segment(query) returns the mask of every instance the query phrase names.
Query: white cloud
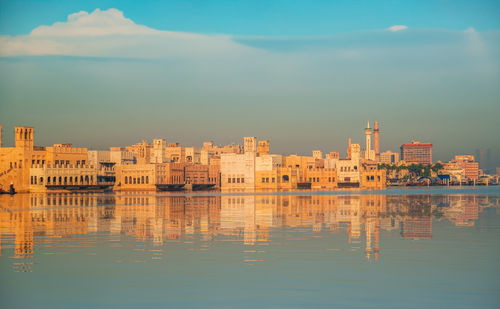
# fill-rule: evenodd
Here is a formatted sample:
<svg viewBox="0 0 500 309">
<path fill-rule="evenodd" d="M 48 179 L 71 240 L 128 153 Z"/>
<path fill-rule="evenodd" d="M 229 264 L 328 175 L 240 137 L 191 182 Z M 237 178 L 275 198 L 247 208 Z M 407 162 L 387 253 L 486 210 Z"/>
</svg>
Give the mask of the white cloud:
<svg viewBox="0 0 500 309">
<path fill-rule="evenodd" d="M 57 22 L 49 26 L 40 26 L 34 29 L 29 35 L 19 36 L 0 36 L 0 56 L 41 55 L 62 55 L 104 57 L 160 58 L 169 57 L 189 57 L 193 55 L 206 55 L 228 56 L 238 53 L 247 53 L 253 51 L 253 49 L 234 42 L 229 36 L 219 35 L 208 35 L 158 30 L 136 24 L 131 20 L 125 17 L 122 12 L 116 9 L 101 10 L 97 9 L 90 13 L 83 11 L 69 15 L 66 22 Z"/>
<path fill-rule="evenodd" d="M 404 25 L 394 25 L 386 29 L 392 32 L 403 31 L 401 30 L 406 30 L 408 27 Z"/>
<path fill-rule="evenodd" d="M 91 13 L 83 11 L 69 15 L 66 22 L 57 22 L 49 26 L 41 26 L 36 28 L 31 32 L 31 36 L 93 36 L 116 35 L 154 34 L 157 34 L 159 31 L 140 25 L 135 24 L 132 20 L 124 17 L 123 12 L 113 8 L 104 11 L 97 9 Z"/>
</svg>

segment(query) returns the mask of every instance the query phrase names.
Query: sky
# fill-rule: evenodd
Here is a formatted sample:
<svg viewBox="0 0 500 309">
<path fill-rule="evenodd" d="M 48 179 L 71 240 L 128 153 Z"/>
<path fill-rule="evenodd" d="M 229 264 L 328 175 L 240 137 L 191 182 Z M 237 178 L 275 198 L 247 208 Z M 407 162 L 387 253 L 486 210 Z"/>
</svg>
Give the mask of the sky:
<svg viewBox="0 0 500 309">
<path fill-rule="evenodd" d="M 500 166 L 500 48 L 500 3 L 495 1 L 54 1 L 0 1 L 0 123 L 4 127 L 2 137 L 4 146 L 13 144 L 13 125 L 28 125 L 36 127 L 36 144 L 43 145 L 65 142 L 94 149 L 133 144 L 144 139 L 163 138 L 186 145 L 201 145 L 202 141 L 213 140 L 216 144 L 241 143 L 244 135 L 271 140 L 271 152 L 289 154 L 310 154 L 313 149 L 345 152 L 348 137 L 359 143 L 363 143 L 363 131 L 367 121 L 379 120 L 381 128 L 381 150 L 398 151 L 401 144 L 417 140 L 434 143 L 434 160 L 448 160 L 455 154 L 475 154 L 477 148 L 491 149 L 493 165 Z"/>
</svg>

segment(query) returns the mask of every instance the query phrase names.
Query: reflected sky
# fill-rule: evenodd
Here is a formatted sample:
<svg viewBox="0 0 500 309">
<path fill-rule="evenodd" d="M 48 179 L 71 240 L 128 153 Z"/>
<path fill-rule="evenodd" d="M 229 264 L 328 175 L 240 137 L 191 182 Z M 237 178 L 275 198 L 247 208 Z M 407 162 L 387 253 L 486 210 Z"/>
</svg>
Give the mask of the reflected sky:
<svg viewBox="0 0 500 309">
<path fill-rule="evenodd" d="M 336 305 L 349 308 L 368 307 L 497 307 L 500 303 L 500 268 L 497 262 L 500 251 L 500 195 L 496 190 L 489 194 L 441 194 L 437 191 L 433 194 L 387 195 L 183 195 L 123 193 L 119 194 L 32 194 L 0 197 L 1 272 L 0 289 L 1 303 L 14 307 L 106 307 L 110 306 L 135 307 L 140 304 L 191 307 L 267 307 L 278 308 L 329 307 Z"/>
</svg>

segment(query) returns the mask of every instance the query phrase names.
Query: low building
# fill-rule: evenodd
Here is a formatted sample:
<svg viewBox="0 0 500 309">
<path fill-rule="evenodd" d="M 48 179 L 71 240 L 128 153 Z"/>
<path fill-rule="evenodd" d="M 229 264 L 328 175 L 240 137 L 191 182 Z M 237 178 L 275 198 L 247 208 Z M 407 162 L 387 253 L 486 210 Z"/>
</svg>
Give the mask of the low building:
<svg viewBox="0 0 500 309">
<path fill-rule="evenodd" d="M 363 163 L 361 167 L 360 187 L 364 189 L 382 189 L 387 186 L 386 173 L 385 169 L 378 169 L 378 165 L 374 162 L 367 163 Z"/>
<path fill-rule="evenodd" d="M 112 182 L 99 181 L 100 179 L 99 175 L 103 175 L 104 171 L 99 169 L 95 166 L 85 165 L 59 165 L 46 164 L 44 165 L 35 165 L 30 168 L 30 192 L 56 192 L 81 191 L 100 191 L 112 188 L 113 184 Z"/>
<path fill-rule="evenodd" d="M 160 164 L 146 164 L 126 165 L 118 166 L 116 169 L 116 181 L 114 189 L 118 191 L 139 190 L 161 191 L 172 190 L 179 190 L 183 188 L 185 183 L 184 174 L 184 164 L 174 163 L 162 163 Z"/>
</svg>

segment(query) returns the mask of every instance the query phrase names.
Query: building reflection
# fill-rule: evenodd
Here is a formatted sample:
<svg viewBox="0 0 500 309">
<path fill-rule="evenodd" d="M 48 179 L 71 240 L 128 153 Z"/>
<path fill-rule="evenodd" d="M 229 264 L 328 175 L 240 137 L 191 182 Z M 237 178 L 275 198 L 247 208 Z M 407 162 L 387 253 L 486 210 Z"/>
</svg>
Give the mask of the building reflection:
<svg viewBox="0 0 500 309">
<path fill-rule="evenodd" d="M 5 258 L 5 253 L 14 258 L 32 258 L 37 253 L 34 244 L 71 238 L 75 235 L 93 233 L 104 233 L 130 236 L 142 242 L 151 242 L 156 246 L 181 239 L 184 235 L 194 235 L 204 241 L 230 240 L 250 245 L 272 242 L 273 229 L 284 228 L 299 228 L 315 233 L 337 231 L 346 232 L 346 241 L 354 248 L 363 248 L 367 259 L 378 260 L 381 249 L 381 231 L 399 231 L 402 238 L 415 239 L 428 239 L 433 237 L 433 221 L 447 220 L 459 227 L 472 227 L 485 207 L 499 206 L 498 197 L 470 195 L 337 195 L 229 195 L 195 196 L 125 193 L 118 194 L 31 194 L 11 196 L 0 196 L 0 247 L 0 258 Z"/>
</svg>

